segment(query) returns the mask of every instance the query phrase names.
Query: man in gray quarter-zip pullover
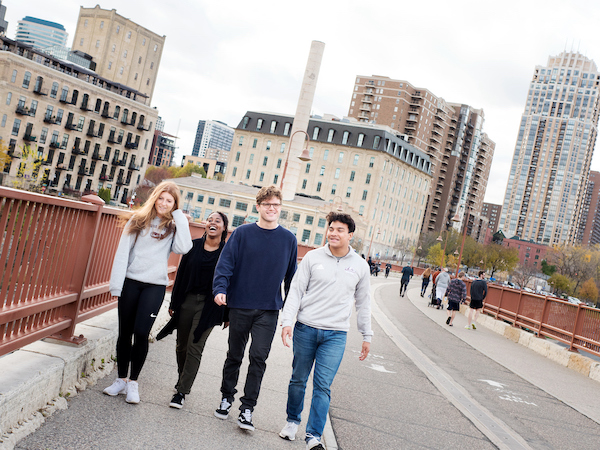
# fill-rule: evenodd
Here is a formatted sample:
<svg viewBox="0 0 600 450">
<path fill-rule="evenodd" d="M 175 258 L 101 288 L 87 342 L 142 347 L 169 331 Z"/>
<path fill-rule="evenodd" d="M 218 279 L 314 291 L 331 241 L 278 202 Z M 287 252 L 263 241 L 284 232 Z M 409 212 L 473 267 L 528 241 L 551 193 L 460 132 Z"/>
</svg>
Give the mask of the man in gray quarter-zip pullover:
<svg viewBox="0 0 600 450">
<path fill-rule="evenodd" d="M 311 251 L 303 259 L 293 279 L 282 315 L 282 338 L 284 345 L 289 346 L 288 338 L 292 336 L 292 325 L 294 325 L 293 342 L 293 373 L 288 387 L 287 422 L 280 434 L 282 438 L 294 440 L 301 418 L 306 384 L 314 363 L 313 390 L 310 412 L 306 428 L 306 441 L 308 449 L 323 449 L 321 439 L 330 403 L 330 388 L 343 357 L 353 304 L 356 306 L 358 330 L 364 338 L 359 359 L 364 361 L 370 350 L 370 343 L 373 333 L 371 329 L 371 316 L 369 267 L 366 261 L 348 245 L 356 227 L 351 215 L 331 212 L 327 217 L 328 225 L 327 235 L 328 245 Z"/>
</svg>

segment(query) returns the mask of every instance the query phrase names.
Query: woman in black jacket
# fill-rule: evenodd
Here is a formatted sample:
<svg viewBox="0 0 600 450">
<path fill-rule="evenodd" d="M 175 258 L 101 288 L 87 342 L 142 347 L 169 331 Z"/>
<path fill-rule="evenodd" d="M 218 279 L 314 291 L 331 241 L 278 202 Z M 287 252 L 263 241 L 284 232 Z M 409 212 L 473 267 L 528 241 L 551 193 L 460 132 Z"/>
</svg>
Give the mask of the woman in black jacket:
<svg viewBox="0 0 600 450">
<path fill-rule="evenodd" d="M 170 403 L 170 407 L 182 409 L 186 394 L 189 394 L 199 368 L 205 343 L 214 326 L 225 323 L 226 328 L 225 308 L 217 305 L 213 300 L 212 287 L 215 267 L 225 243 L 228 230 L 228 218 L 224 213 L 216 212 L 209 215 L 206 224 L 206 232 L 202 238 L 193 240 L 193 248 L 181 260 L 172 292 L 169 312 L 173 318 L 158 335 L 157 339 L 161 339 L 177 328 L 176 354 L 179 378 L 175 387 L 177 391 Z"/>
</svg>

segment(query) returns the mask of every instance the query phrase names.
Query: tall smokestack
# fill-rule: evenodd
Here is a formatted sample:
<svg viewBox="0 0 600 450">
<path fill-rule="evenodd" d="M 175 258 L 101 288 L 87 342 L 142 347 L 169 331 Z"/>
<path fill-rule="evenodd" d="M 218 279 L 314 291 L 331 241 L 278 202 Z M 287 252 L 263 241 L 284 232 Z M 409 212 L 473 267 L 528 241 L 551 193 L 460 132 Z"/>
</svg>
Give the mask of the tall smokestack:
<svg viewBox="0 0 600 450">
<path fill-rule="evenodd" d="M 312 41 L 311 47 L 306 67 L 290 137 L 290 142 L 287 147 L 286 165 L 282 182 L 282 193 L 284 201 L 290 201 L 294 199 L 296 189 L 301 168 L 301 163 L 297 156 L 301 153 L 305 146 L 304 142 L 308 140 L 303 132 L 307 132 L 307 129 L 310 116 L 325 44 L 319 41 Z"/>
</svg>

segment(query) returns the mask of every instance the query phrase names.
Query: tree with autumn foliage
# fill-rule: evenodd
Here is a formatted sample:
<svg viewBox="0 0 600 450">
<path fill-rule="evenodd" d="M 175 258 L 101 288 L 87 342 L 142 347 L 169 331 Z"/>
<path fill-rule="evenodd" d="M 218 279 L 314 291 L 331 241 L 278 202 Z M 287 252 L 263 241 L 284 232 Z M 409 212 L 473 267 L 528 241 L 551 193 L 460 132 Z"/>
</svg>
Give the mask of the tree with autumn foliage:
<svg viewBox="0 0 600 450">
<path fill-rule="evenodd" d="M 580 299 L 588 301 L 594 303 L 596 303 L 598 299 L 598 289 L 595 282 L 593 278 L 590 278 L 582 284 L 581 288 L 577 291 L 577 295 Z"/>
<path fill-rule="evenodd" d="M 204 178 L 206 178 L 206 173 L 204 168 L 192 163 L 188 163 L 184 167 L 166 166 L 149 166 L 146 171 L 144 179 L 135 192 L 136 196 L 134 200 L 134 206 L 140 207 L 147 200 L 152 189 L 161 182 L 166 179 L 189 177 L 193 173 L 199 174 Z"/>
</svg>

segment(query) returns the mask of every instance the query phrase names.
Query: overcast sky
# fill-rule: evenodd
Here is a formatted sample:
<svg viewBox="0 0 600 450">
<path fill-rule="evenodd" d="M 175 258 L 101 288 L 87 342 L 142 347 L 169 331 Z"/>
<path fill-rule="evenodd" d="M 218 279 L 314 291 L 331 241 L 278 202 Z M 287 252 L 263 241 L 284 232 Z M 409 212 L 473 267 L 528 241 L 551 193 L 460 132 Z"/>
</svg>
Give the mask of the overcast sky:
<svg viewBox="0 0 600 450">
<path fill-rule="evenodd" d="M 549 56 L 573 49 L 600 63 L 599 0 L 558 1 L 506 0 L 502 2 L 458 0 L 450 1 L 404 1 L 308 0 L 292 2 L 278 0 L 232 1 L 198 0 L 139 0 L 91 2 L 80 0 L 3 0 L 9 25 L 7 36 L 14 39 L 17 21 L 27 15 L 60 23 L 67 29 L 71 46 L 80 6 L 111 9 L 158 34 L 167 36 L 152 104 L 166 122 L 165 131 L 179 136 L 176 163 L 192 150 L 198 119 L 220 120 L 235 128 L 247 110 L 269 111 L 294 114 L 311 40 L 320 40 L 326 44 L 313 109 L 314 114 L 330 113 L 341 117 L 347 114 L 356 75 L 382 75 L 405 80 L 451 102 L 458 102 L 485 109 L 484 131 L 497 143 L 485 200 L 502 204 L 526 93 L 536 65 L 545 65 Z M 600 156 L 596 152 L 592 164 L 592 170 L 600 170 Z"/>
</svg>

